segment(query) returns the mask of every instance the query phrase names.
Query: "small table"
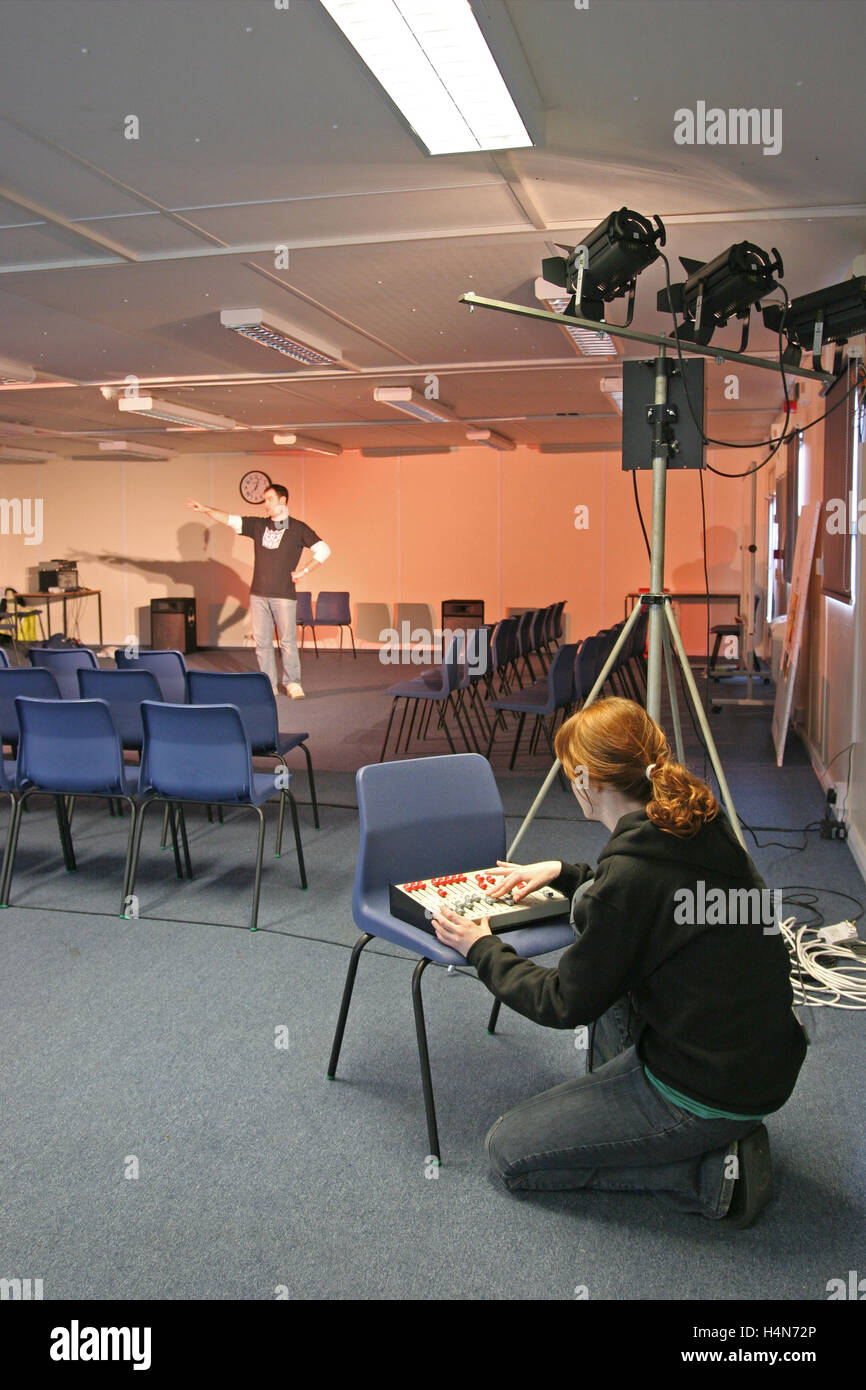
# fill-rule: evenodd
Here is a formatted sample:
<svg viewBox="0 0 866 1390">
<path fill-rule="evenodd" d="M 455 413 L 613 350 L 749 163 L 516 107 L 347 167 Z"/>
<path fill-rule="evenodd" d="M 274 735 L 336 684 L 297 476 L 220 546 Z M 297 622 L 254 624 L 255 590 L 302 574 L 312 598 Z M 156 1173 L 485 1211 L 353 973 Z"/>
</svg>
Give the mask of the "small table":
<svg viewBox="0 0 866 1390">
<path fill-rule="evenodd" d="M 17 596 L 31 604 L 43 602 L 46 606 L 46 620 L 49 639 L 51 635 L 51 603 L 59 601 L 63 603 L 63 614 L 62 631 L 66 636 L 67 624 L 67 601 L 94 596 L 97 597 L 99 637 L 99 645 L 103 646 L 103 632 L 101 598 L 101 590 L 80 588 L 54 593 L 22 593 Z"/>
</svg>

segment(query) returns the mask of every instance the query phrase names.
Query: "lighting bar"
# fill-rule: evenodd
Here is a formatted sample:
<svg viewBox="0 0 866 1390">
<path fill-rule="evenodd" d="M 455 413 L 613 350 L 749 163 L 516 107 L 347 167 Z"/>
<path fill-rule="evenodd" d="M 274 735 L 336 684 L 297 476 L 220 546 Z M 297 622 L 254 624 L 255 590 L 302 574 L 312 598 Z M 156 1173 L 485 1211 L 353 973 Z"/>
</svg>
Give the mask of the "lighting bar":
<svg viewBox="0 0 866 1390">
<path fill-rule="evenodd" d="M 623 405 L 623 378 L 621 377 L 602 377 L 600 383 L 600 390 L 610 398 L 620 413 L 622 413 Z"/>
<path fill-rule="evenodd" d="M 7 460 L 14 461 L 39 463 L 56 460 L 59 456 L 55 453 L 49 453 L 7 447 L 0 445 L 0 462 Z"/>
<path fill-rule="evenodd" d="M 457 453 L 457 446 L 413 446 L 409 447 L 395 446 L 377 446 L 361 448 L 362 457 L 375 458 L 383 458 Z"/>
<path fill-rule="evenodd" d="M 342 366 L 342 355 L 338 349 L 304 340 L 298 337 L 295 330 L 269 311 L 257 308 L 222 310 L 220 316 L 221 324 L 242 336 L 309 366 Z"/>
<path fill-rule="evenodd" d="M 374 400 L 379 403 L 387 404 L 404 413 L 426 422 L 439 423 L 456 423 L 456 417 L 451 409 L 441 403 L 433 404 L 411 386 L 398 386 L 396 387 L 378 387 L 374 389 Z"/>
<path fill-rule="evenodd" d="M 478 443 L 499 451 L 513 451 L 517 447 L 515 442 L 489 429 L 472 429 L 466 431 L 466 439 L 474 443 Z"/>
<path fill-rule="evenodd" d="M 110 454 L 133 458 L 167 460 L 174 456 L 169 451 L 141 444 L 135 444 L 122 440 L 112 440 L 110 441 L 99 441 L 98 448 L 101 454 Z"/>
<path fill-rule="evenodd" d="M 227 431 L 241 428 L 236 421 L 228 417 L 201 411 L 188 407 L 146 396 L 120 397 L 117 402 L 120 412 L 140 414 L 156 420 L 207 430 L 220 431 Z"/>
<path fill-rule="evenodd" d="M 340 455 L 343 451 L 340 445 L 294 433 L 287 434 L 273 434 L 273 444 L 301 451 L 330 455 Z"/>
<path fill-rule="evenodd" d="M 321 0 L 322 4 L 407 121 L 431 155 L 526 147 L 533 144 L 467 0 Z"/>
<path fill-rule="evenodd" d="M 609 335 L 605 331 L 595 332 L 569 325 L 566 319 L 562 326 L 581 354 L 594 357 L 617 356 L 617 349 Z M 535 282 L 535 293 L 537 298 L 548 306 L 551 311 L 564 316 L 570 300 L 568 296 L 562 294 L 560 287 L 553 284 L 542 277 L 538 277 Z"/>
</svg>

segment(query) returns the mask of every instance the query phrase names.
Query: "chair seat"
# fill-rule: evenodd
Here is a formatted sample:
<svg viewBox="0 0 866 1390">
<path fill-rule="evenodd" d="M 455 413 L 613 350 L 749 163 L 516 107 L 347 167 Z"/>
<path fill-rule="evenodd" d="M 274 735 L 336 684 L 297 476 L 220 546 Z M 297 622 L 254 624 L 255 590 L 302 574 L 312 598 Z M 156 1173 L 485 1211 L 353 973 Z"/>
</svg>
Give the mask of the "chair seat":
<svg viewBox="0 0 866 1390">
<path fill-rule="evenodd" d="M 286 734 L 280 733 L 275 749 L 270 748 L 265 751 L 268 753 L 275 752 L 284 753 L 290 751 L 308 740 L 310 736 L 308 732 L 301 732 L 293 734 Z M 253 749 L 254 753 L 258 751 Z"/>
<path fill-rule="evenodd" d="M 87 784 L 75 785 L 73 779 L 68 777 L 64 779 L 62 766 L 58 767 L 57 776 L 53 778 L 51 786 L 43 786 L 30 781 L 25 782 L 19 790 L 26 791 L 36 788 L 37 792 L 43 792 L 47 795 L 76 796 L 128 796 L 134 798 L 138 795 L 140 770 L 137 765 L 125 764 L 123 782 L 114 789 L 110 790 L 101 789 L 97 791 L 90 790 Z M 15 768 L 14 764 L 5 764 L 6 768 L 10 767 Z"/>
<path fill-rule="evenodd" d="M 355 922 L 359 929 L 441 964 L 465 965 L 465 960 L 458 952 L 440 943 L 437 937 L 395 917 L 391 914 L 388 888 L 369 891 L 364 910 L 355 913 Z M 500 934 L 503 941 L 514 948 L 518 955 L 526 957 L 549 953 L 573 944 L 574 934 L 566 917 L 546 921 L 542 926 L 520 928 Z"/>
<path fill-rule="evenodd" d="M 441 675 L 437 674 L 431 684 L 430 679 L 421 676 L 409 681 L 390 687 L 384 694 L 396 697 L 425 699 L 441 696 L 446 693 L 442 687 Z"/>
<path fill-rule="evenodd" d="M 231 800 L 218 803 L 224 805 L 251 805 L 262 806 L 275 796 L 277 789 L 272 773 L 254 773 L 252 779 L 251 795 L 249 801 L 243 800 L 237 801 Z M 177 801 L 200 804 L 215 805 L 213 793 L 205 792 L 195 793 L 184 791 L 183 795 L 178 795 Z M 284 789 L 288 790 L 292 780 L 292 774 L 283 772 L 282 777 Z M 133 769 L 136 773 L 137 779 L 137 769 Z"/>
<path fill-rule="evenodd" d="M 493 708 L 510 712 L 547 714 L 552 713 L 557 707 L 551 700 L 548 686 L 546 681 L 543 686 L 529 687 L 513 697 L 498 698 L 488 702 Z"/>
</svg>

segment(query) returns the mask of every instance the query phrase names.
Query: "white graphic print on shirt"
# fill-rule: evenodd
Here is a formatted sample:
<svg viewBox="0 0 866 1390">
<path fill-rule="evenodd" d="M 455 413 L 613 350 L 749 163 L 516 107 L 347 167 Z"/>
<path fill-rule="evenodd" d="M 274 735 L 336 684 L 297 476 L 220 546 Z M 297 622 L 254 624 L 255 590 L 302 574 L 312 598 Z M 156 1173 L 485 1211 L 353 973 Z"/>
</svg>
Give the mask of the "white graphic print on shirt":
<svg viewBox="0 0 866 1390">
<path fill-rule="evenodd" d="M 263 544 L 266 548 L 275 549 L 279 547 L 286 530 L 273 530 L 267 527 L 263 533 L 262 538 Z"/>
</svg>

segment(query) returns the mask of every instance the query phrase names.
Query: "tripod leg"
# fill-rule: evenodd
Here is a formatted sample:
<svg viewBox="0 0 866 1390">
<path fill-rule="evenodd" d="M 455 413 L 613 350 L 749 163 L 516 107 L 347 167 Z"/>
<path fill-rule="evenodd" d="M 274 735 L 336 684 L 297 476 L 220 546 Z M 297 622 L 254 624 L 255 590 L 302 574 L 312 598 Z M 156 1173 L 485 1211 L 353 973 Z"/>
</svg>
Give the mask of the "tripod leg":
<svg viewBox="0 0 866 1390">
<path fill-rule="evenodd" d="M 732 827 L 741 845 L 747 849 L 721 763 L 680 635 L 669 606 L 665 604 L 664 611 L 683 675 L 719 786 L 724 804 L 728 813 Z"/>
<path fill-rule="evenodd" d="M 682 764 L 684 760 L 684 753 L 675 674 L 670 647 L 670 635 L 667 624 L 663 630 L 664 648 L 664 658 L 671 705 L 672 721 L 674 726 L 675 740 L 678 761 Z"/>
</svg>

